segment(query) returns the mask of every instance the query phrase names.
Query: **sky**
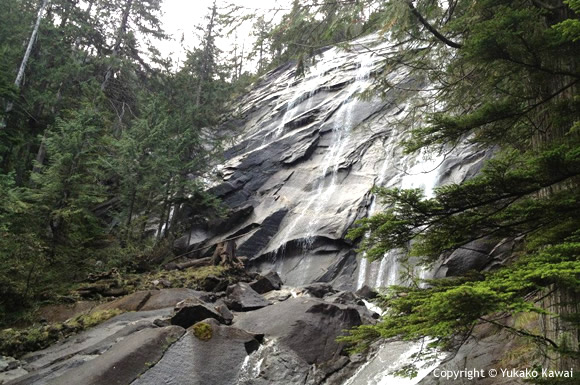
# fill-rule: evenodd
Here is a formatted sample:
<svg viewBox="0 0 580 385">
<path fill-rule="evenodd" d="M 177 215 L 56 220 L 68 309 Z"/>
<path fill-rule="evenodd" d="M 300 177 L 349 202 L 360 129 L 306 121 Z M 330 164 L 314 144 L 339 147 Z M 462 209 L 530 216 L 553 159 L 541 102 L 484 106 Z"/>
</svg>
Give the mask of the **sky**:
<svg viewBox="0 0 580 385">
<path fill-rule="evenodd" d="M 159 48 L 164 57 L 170 56 L 178 67 L 185 57 L 184 50 L 193 48 L 199 40 L 196 36 L 195 25 L 208 25 L 204 18 L 213 4 L 213 0 L 164 0 L 162 6 L 163 14 L 163 27 L 167 34 L 171 35 L 171 40 L 162 43 Z M 244 7 L 243 12 L 256 14 L 267 13 L 274 17 L 272 9 L 289 7 L 290 0 L 217 0 L 218 7 L 224 7 L 228 4 L 233 4 Z M 251 28 L 252 22 L 250 21 L 241 26 L 238 30 L 238 46 L 244 42 L 246 47 L 251 46 Z M 218 46 L 223 50 L 233 49 L 234 41 L 234 35 L 217 42 Z M 180 42 L 183 35 L 183 44 Z"/>
</svg>

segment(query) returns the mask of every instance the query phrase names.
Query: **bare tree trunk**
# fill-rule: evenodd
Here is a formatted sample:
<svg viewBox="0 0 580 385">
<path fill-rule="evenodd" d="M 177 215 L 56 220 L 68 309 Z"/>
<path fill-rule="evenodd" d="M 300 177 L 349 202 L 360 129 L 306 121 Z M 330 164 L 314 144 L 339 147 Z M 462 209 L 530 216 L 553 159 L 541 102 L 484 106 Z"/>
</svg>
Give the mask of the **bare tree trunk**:
<svg viewBox="0 0 580 385">
<path fill-rule="evenodd" d="M 37 36 L 41 20 L 44 12 L 50 0 L 43 0 L 41 7 L 38 12 L 36 22 L 31 36 L 23 59 L 20 66 L 14 85 L 18 88 L 20 88 L 24 74 L 25 69 L 28 61 L 35 41 Z"/>
<path fill-rule="evenodd" d="M 50 0 L 43 0 L 42 4 L 38 12 L 36 21 L 30 38 L 22 61 L 14 84 L 17 90 L 19 89 L 22 83 L 26 66 L 30 56 L 33 47 L 36 40 L 43 14 Z M 9 102 L 6 107 L 5 113 L 9 113 L 13 108 L 13 103 Z M 4 128 L 7 125 L 3 119 L 0 123 L 0 129 Z"/>
<path fill-rule="evenodd" d="M 41 169 L 41 167 L 44 161 L 46 154 L 45 140 L 46 138 L 46 131 L 45 131 L 42 138 L 41 143 L 36 156 L 36 163 L 33 167 L 33 173 L 39 173 Z"/>
</svg>

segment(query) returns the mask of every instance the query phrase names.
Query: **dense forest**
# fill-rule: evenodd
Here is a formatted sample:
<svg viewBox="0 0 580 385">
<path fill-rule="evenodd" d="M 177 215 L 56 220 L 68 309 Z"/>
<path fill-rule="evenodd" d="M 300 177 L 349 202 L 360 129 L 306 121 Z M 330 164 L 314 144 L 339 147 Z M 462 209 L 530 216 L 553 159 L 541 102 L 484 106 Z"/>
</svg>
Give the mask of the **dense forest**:
<svg viewBox="0 0 580 385">
<path fill-rule="evenodd" d="M 369 93 L 379 94 L 390 86 L 388 72 L 397 67 L 412 69 L 423 86 L 415 104 L 398 122 L 410 130 L 404 151 L 438 152 L 467 139 L 483 148 L 494 148 L 495 154 L 478 175 L 466 182 L 437 188 L 434 198 L 426 199 L 421 190 L 375 189 L 387 210 L 357 223 L 348 235 L 373 260 L 382 257 L 388 250 L 403 248 L 427 265 L 478 240 L 516 240 L 517 247 L 509 264 L 493 271 L 389 289 L 381 299 L 389 311 L 377 325 L 362 326 L 343 339 L 362 351 L 374 340 L 402 336 L 406 338 L 435 337 L 433 347 L 452 349 L 467 338 L 477 323 L 497 324 L 503 316 L 526 312 L 546 316 L 541 300 L 558 293 L 563 311 L 559 316 L 570 332 L 556 336 L 512 330 L 572 360 L 578 360 L 578 294 L 580 290 L 580 196 L 578 189 L 580 169 L 580 101 L 579 96 L 580 0 L 451 0 L 446 2 L 399 0 L 292 1 L 272 14 L 249 14 L 243 6 L 214 4 L 200 29 L 199 44 L 178 68 L 155 48 L 167 38 L 160 23 L 161 0 L 41 0 L 4 0 L 0 20 L 0 272 L 0 325 L 20 319 L 40 301 L 53 300 L 89 273 L 116 268 L 127 270 L 149 269 L 171 255 L 171 241 L 187 227 L 176 213 L 194 211 L 193 221 L 220 216 L 226 209 L 208 191 L 222 152 L 236 132 L 234 127 L 220 126 L 234 101 L 261 75 L 291 61 L 298 78 L 326 45 L 347 46 L 352 39 L 375 31 L 393 43 Z M 215 39 L 231 36 L 240 23 L 252 22 L 252 48 L 220 50 Z M 425 117 L 418 126 L 416 116 Z"/>
</svg>

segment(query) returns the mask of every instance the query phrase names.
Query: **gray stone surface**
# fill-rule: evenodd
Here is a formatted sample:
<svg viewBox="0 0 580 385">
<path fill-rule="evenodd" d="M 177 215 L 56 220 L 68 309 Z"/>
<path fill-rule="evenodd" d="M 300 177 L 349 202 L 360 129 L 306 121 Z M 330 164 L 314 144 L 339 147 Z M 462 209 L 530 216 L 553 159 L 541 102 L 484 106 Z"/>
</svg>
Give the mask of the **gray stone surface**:
<svg viewBox="0 0 580 385">
<path fill-rule="evenodd" d="M 362 319 L 356 308 L 349 306 L 330 304 L 315 298 L 301 297 L 299 298 L 292 298 L 252 312 L 237 314 L 233 325 L 249 332 L 263 334 L 268 338 L 275 338 L 280 345 L 293 351 L 303 360 L 309 364 L 326 362 L 337 357 L 341 353 L 343 346 L 335 341 L 338 336 L 342 334 L 344 330 L 360 324 Z"/>
<path fill-rule="evenodd" d="M 249 311 L 259 309 L 270 305 L 269 301 L 252 289 L 248 283 L 242 282 L 235 284 L 228 287 L 224 301 L 228 308 L 235 311 Z"/>
<path fill-rule="evenodd" d="M 99 310 L 118 309 L 124 311 L 147 311 L 161 309 L 175 306 L 177 303 L 189 298 L 195 297 L 199 298 L 207 293 L 185 288 L 166 288 L 166 289 L 142 291 L 136 292 L 118 299 L 98 306 L 96 309 Z"/>
<path fill-rule="evenodd" d="M 391 270 L 380 267 L 381 261 L 372 264 L 363 272 L 352 254 L 352 245 L 344 240 L 344 235 L 356 220 L 369 215 L 372 199 L 371 188 L 375 185 L 410 188 L 422 187 L 430 191 L 436 185 L 460 182 L 475 174 L 490 153 L 472 148 L 468 143 L 460 143 L 453 149 L 444 149 L 446 156 L 426 160 L 424 154 L 405 155 L 399 143 L 409 135 L 397 122 L 400 116 L 409 113 L 415 95 L 396 88 L 385 90 L 384 98 L 373 97 L 360 99 L 355 96 L 372 84 L 372 74 L 380 67 L 381 50 L 388 49 L 389 43 L 372 35 L 352 45 L 352 50 L 326 49 L 305 69 L 305 77 L 295 78 L 293 65 L 283 66 L 267 74 L 262 81 L 242 98 L 222 128 L 236 127 L 241 133 L 225 154 L 226 162 L 218 168 L 222 177 L 212 190 L 231 208 L 231 215 L 216 226 L 210 224 L 195 226 L 178 242 L 181 249 L 202 244 L 211 244 L 258 225 L 260 229 L 238 240 L 238 254 L 249 257 L 251 266 L 259 272 L 277 271 L 285 284 L 297 286 L 316 281 L 332 282 L 342 289 L 356 289 L 358 280 L 371 286 L 388 281 Z M 393 83 L 406 86 L 416 85 L 417 81 L 402 68 L 387 75 Z M 191 238 L 189 245 L 183 245 L 187 238 Z M 368 47 L 372 47 L 376 54 L 369 53 Z"/>
<path fill-rule="evenodd" d="M 135 331 L 148 326 L 157 318 L 171 313 L 172 309 L 168 308 L 155 311 L 125 313 L 115 317 L 95 327 L 70 337 L 62 342 L 41 351 L 31 353 L 23 357 L 22 361 L 27 362 L 26 368 L 33 369 L 43 368 L 55 362 L 59 362 L 74 354 L 81 352 L 94 350 L 102 344 L 114 343 L 118 338 L 128 335 Z"/>
<path fill-rule="evenodd" d="M 184 333 L 184 329 L 176 325 L 163 328 L 145 329 L 133 334 L 122 342 L 113 346 L 110 350 L 96 358 L 87 362 L 76 368 L 68 371 L 64 374 L 49 381 L 48 385 L 101 385 L 105 384 L 112 385 L 125 385 L 130 383 L 147 370 L 161 358 L 166 349 Z"/>
<path fill-rule="evenodd" d="M 449 361 L 444 363 L 437 368 L 441 370 L 452 370 L 456 371 L 468 369 L 483 370 L 486 374 L 490 369 L 494 369 L 501 374 L 501 369 L 520 368 L 530 368 L 531 364 L 530 356 L 526 357 L 523 352 L 530 352 L 530 341 L 523 341 L 527 346 L 522 349 L 522 340 L 504 330 L 499 330 L 492 326 L 477 329 L 474 337 L 465 343 Z M 471 382 L 480 385 L 519 385 L 525 383 L 524 379 L 499 375 L 495 377 L 479 378 Z M 418 385 L 454 385 L 459 380 L 440 378 L 431 373 L 422 380 Z M 488 329 L 484 333 L 483 329 Z M 519 352 L 519 354 L 512 353 Z"/>
<path fill-rule="evenodd" d="M 188 328 L 198 322 L 210 318 L 216 319 L 219 323 L 225 323 L 226 321 L 220 312 L 216 309 L 197 298 L 193 297 L 182 301 L 177 304 L 175 308 L 175 311 L 171 319 L 171 324 L 180 326 L 184 328 Z"/>
<path fill-rule="evenodd" d="M 259 343 L 253 335 L 237 328 L 220 325 L 215 320 L 211 319 L 203 321 L 211 325 L 212 331 L 211 339 L 204 341 L 197 338 L 190 330 L 165 353 L 164 357 L 154 366 L 131 384 L 133 385 L 204 385 L 208 384 L 231 385 L 237 384 L 240 373 L 246 357 L 259 347 Z"/>
</svg>

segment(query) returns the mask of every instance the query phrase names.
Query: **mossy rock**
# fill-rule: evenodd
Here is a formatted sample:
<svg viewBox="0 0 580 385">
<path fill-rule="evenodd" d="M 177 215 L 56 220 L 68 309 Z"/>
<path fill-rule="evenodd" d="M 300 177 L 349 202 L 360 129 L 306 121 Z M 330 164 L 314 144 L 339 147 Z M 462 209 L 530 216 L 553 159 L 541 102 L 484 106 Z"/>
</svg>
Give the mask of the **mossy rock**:
<svg viewBox="0 0 580 385">
<path fill-rule="evenodd" d="M 97 311 L 83 315 L 78 316 L 66 322 L 39 326 L 34 326 L 23 329 L 5 329 L 0 331 L 0 355 L 12 356 L 18 358 L 27 353 L 45 348 L 57 341 L 88 328 L 95 326 L 123 312 L 114 308 L 114 310 Z"/>
<path fill-rule="evenodd" d="M 199 339 L 203 341 L 207 341 L 211 339 L 213 335 L 213 330 L 210 324 L 203 322 L 198 322 L 197 324 L 193 325 L 192 330 L 193 330 L 193 334 Z"/>
</svg>

